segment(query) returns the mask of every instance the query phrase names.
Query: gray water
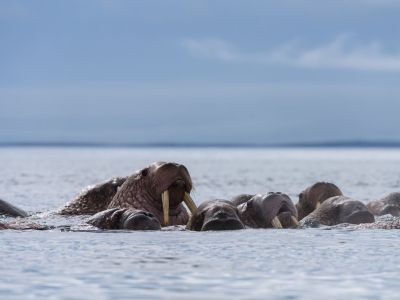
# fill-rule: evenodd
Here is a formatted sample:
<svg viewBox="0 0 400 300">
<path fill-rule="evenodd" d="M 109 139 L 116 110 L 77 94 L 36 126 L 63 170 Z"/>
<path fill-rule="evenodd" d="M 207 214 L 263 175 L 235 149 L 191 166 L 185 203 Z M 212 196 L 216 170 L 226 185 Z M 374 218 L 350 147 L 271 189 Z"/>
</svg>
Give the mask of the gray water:
<svg viewBox="0 0 400 300">
<path fill-rule="evenodd" d="M 399 243 L 400 231 L 335 229 L 277 230 L 270 229 L 204 233 L 180 231 L 140 232 L 79 232 L 55 230 L 49 231 L 1 231 L 0 299 L 206 299 L 351 299 L 398 299 L 400 290 L 398 279 L 400 272 Z M 125 149 L 1 148 L 0 153 L 0 197 L 37 215 L 31 218 L 38 222 L 57 225 L 79 224 L 85 221 L 80 218 L 63 218 L 36 213 L 54 210 L 73 198 L 85 187 L 118 175 L 126 175 L 156 160 L 176 161 L 185 164 L 190 172 L 195 186 L 194 197 L 198 203 L 211 198 L 229 198 L 237 194 L 274 191 L 286 192 L 295 202 L 299 192 L 314 182 L 322 180 L 334 182 L 349 196 L 366 202 L 393 191 L 400 191 L 400 150 L 377 150 L 260 149 Z"/>
</svg>

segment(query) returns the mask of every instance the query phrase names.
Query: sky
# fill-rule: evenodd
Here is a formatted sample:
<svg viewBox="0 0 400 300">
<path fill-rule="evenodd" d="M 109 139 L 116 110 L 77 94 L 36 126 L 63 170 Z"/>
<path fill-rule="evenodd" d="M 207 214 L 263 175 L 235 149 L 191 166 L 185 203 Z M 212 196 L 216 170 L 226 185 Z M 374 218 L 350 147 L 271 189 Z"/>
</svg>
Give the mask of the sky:
<svg viewBox="0 0 400 300">
<path fill-rule="evenodd" d="M 400 141 L 400 1 L 392 0 L 313 1 L 309 0 L 252 1 L 220 0 L 205 1 L 170 0 L 122 1 L 116 0 L 56 1 L 52 0 L 36 1 L 0 0 L 0 143 L 19 142 L 148 143 L 182 143 L 267 144 L 364 140 L 369 141 Z"/>
</svg>

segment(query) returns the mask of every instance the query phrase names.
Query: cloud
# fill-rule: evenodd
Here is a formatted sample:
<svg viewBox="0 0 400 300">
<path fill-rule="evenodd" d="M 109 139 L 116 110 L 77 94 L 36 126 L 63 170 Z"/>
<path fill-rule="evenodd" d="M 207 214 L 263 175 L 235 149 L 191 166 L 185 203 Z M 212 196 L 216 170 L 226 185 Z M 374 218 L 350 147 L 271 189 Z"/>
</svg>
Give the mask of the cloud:
<svg viewBox="0 0 400 300">
<path fill-rule="evenodd" d="M 238 63 L 270 64 L 283 65 L 294 67 L 321 69 L 344 69 L 366 71 L 400 71 L 400 53 L 390 53 L 384 50 L 383 45 L 377 41 L 361 44 L 356 42 L 348 35 L 341 35 L 326 44 L 307 48 L 301 47 L 297 41 L 291 41 L 267 51 L 261 52 L 248 52 L 242 51 L 230 43 L 224 40 L 208 38 L 204 39 L 185 39 L 182 43 L 183 47 L 189 51 L 193 56 L 220 60 L 225 62 Z"/>
</svg>

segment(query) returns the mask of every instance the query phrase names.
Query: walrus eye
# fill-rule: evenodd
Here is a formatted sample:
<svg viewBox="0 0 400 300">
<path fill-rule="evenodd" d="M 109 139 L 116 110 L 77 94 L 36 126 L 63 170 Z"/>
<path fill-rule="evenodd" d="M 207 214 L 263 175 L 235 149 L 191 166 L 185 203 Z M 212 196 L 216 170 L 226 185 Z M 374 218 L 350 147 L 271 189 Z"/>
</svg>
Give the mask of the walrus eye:
<svg viewBox="0 0 400 300">
<path fill-rule="evenodd" d="M 141 170 L 141 173 L 140 173 L 142 177 L 144 177 L 148 175 L 148 170 L 146 169 Z"/>
</svg>

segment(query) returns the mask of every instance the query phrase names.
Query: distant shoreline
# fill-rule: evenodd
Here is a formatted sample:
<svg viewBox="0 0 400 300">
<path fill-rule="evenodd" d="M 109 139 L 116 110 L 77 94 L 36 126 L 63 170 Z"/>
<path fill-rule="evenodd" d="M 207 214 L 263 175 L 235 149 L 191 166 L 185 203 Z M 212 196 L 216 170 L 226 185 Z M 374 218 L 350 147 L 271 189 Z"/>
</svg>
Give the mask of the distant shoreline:
<svg viewBox="0 0 400 300">
<path fill-rule="evenodd" d="M 101 143 L 79 142 L 4 142 L 0 142 L 0 148 L 21 147 L 21 148 L 28 147 L 68 148 L 400 148 L 400 142 L 385 141 L 381 142 L 367 141 L 332 141 L 334 142 L 286 143 L 265 144 L 237 143 L 158 143 Z"/>
</svg>

